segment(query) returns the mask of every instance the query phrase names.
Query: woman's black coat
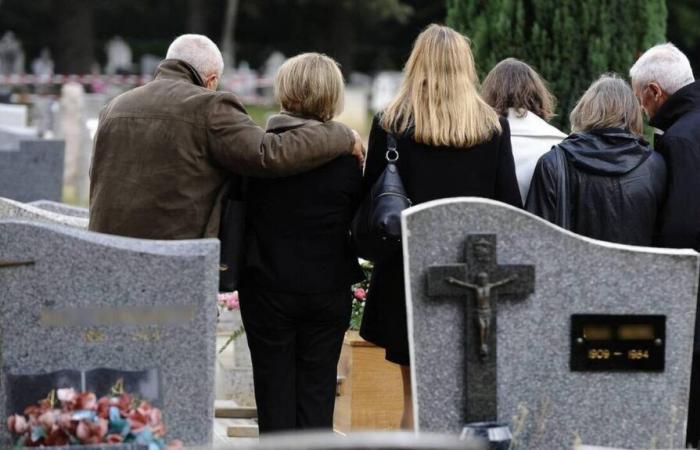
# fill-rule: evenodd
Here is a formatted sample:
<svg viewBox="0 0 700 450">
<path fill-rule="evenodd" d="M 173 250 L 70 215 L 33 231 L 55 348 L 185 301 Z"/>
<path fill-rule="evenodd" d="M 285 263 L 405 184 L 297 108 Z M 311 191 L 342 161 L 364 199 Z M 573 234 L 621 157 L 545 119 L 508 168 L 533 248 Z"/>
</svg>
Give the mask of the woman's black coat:
<svg viewBox="0 0 700 450">
<path fill-rule="evenodd" d="M 621 129 L 600 129 L 571 135 L 540 158 L 536 167 L 526 203 L 527 210 L 551 222 L 559 224 L 556 219 L 557 187 L 561 174 L 556 163 L 556 147 L 562 149 L 566 158 L 568 183 L 568 207 L 571 231 L 593 238 L 624 244 L 649 246 L 654 244 L 658 230 L 658 216 L 664 200 L 666 181 L 666 167 L 662 156 L 652 150 L 642 138 Z"/>
<path fill-rule="evenodd" d="M 437 199 L 464 196 L 477 196 L 501 201 L 518 207 L 522 207 L 515 171 L 510 141 L 510 132 L 508 122 L 501 118 L 502 133 L 483 143 L 467 149 L 431 146 L 415 142 L 411 136 L 397 137 L 399 157 L 397 164 L 407 193 L 414 205 Z M 362 337 L 396 355 L 403 355 L 396 362 L 408 365 L 408 345 L 402 257 L 400 252 L 394 256 L 375 263 L 361 329 Z M 365 196 L 386 165 L 387 133 L 380 127 L 378 115 L 373 122 L 369 140 L 367 160 L 363 182 Z"/>
<path fill-rule="evenodd" d="M 322 166 L 305 173 L 284 178 L 270 179 L 250 179 L 247 200 L 246 241 L 245 269 L 242 282 L 245 287 L 252 287 L 269 292 L 304 294 L 319 294 L 347 290 L 350 302 L 350 285 L 364 278 L 349 238 L 349 225 L 361 198 L 362 175 L 353 156 L 342 156 Z M 277 133 L 300 127 L 317 127 L 321 122 L 286 114 L 272 116 L 268 123 L 268 131 Z"/>
</svg>

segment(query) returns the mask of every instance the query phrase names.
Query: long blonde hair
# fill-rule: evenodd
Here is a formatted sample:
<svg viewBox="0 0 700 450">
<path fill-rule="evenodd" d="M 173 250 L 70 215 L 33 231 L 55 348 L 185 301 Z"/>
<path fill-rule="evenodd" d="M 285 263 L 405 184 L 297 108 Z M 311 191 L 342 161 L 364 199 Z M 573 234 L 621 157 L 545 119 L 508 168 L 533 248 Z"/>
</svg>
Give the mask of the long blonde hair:
<svg viewBox="0 0 700 450">
<path fill-rule="evenodd" d="M 404 70 L 404 78 L 397 95 L 385 110 L 380 123 L 385 130 L 400 134 L 415 126 L 414 141 L 428 145 L 467 148 L 485 142 L 501 131 L 498 115 L 478 94 L 478 79 L 468 39 L 449 27 L 432 24 L 418 36 Z"/>
</svg>

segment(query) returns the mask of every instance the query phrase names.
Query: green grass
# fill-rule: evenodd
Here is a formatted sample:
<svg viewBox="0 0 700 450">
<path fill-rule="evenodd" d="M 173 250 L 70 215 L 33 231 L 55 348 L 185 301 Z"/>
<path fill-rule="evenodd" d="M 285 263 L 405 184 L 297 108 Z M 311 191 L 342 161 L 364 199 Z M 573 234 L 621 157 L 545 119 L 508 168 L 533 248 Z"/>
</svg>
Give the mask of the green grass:
<svg viewBox="0 0 700 450">
<path fill-rule="evenodd" d="M 268 116 L 275 113 L 279 112 L 279 108 L 272 106 L 246 105 L 245 107 L 248 113 L 257 124 L 262 127 L 265 127 L 267 120 Z"/>
</svg>

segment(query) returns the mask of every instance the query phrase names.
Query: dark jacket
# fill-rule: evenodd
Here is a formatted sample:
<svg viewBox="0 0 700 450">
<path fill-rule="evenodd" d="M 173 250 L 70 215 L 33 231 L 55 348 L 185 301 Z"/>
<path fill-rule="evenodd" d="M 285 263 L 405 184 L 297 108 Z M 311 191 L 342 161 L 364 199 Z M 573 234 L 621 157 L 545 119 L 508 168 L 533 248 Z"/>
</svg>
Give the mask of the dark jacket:
<svg viewBox="0 0 700 450">
<path fill-rule="evenodd" d="M 364 278 L 349 238 L 349 225 L 360 200 L 362 174 L 353 156 L 342 156 L 312 171 L 290 177 L 277 179 L 251 179 L 247 196 L 248 210 L 246 224 L 246 266 L 243 276 L 243 285 L 273 292 L 312 294 L 346 290 L 350 300 L 350 285 Z M 316 128 L 322 126 L 322 122 L 283 114 L 272 116 L 268 123 L 268 131 L 278 133 L 301 128 Z"/>
<path fill-rule="evenodd" d="M 466 149 L 447 147 L 435 147 L 415 142 L 411 136 L 398 137 L 398 151 L 400 155 L 397 165 L 408 195 L 415 205 L 437 199 L 462 196 L 477 196 L 501 201 L 522 208 L 510 141 L 510 129 L 506 119 L 500 119 L 503 132 L 482 144 Z M 376 263 L 371 281 L 360 334 L 367 340 L 387 349 L 390 353 L 408 355 L 407 330 L 402 256 L 400 252 L 393 257 Z M 369 140 L 368 154 L 364 177 L 364 188 L 365 196 L 386 165 L 385 157 L 388 133 L 379 126 L 379 118 L 375 116 Z M 408 363 L 407 359 L 394 362 Z"/>
<path fill-rule="evenodd" d="M 252 121 L 241 104 L 232 93 L 207 90 L 195 68 L 179 60 L 164 60 L 157 69 L 155 79 L 147 84 L 116 97 L 102 111 L 95 140 L 91 172 L 89 230 L 132 237 L 156 239 L 180 239 L 216 237 L 219 225 L 221 198 L 230 173 L 257 176 L 282 176 L 303 172 L 323 164 L 343 154 L 350 154 L 354 140 L 349 128 L 337 123 L 329 123 L 316 127 L 305 127 L 282 134 L 266 133 Z"/>
<path fill-rule="evenodd" d="M 664 198 L 666 178 L 666 168 L 662 157 L 651 149 L 642 138 L 621 129 L 600 129 L 571 135 L 540 158 L 536 167 L 526 204 L 527 210 L 551 222 L 561 225 L 557 219 L 557 186 L 562 174 L 556 162 L 556 148 L 562 149 L 566 159 L 568 184 L 568 207 L 571 231 L 593 238 L 624 244 L 649 246 L 653 244 L 657 228 L 657 217 Z"/>
<path fill-rule="evenodd" d="M 676 248 L 692 248 L 700 252 L 700 100 L 700 82 L 697 81 L 680 89 L 665 102 L 650 121 L 650 125 L 661 130 L 665 133 L 655 138 L 655 149 L 664 156 L 668 169 L 668 189 L 666 202 L 662 211 L 659 245 Z"/>
</svg>

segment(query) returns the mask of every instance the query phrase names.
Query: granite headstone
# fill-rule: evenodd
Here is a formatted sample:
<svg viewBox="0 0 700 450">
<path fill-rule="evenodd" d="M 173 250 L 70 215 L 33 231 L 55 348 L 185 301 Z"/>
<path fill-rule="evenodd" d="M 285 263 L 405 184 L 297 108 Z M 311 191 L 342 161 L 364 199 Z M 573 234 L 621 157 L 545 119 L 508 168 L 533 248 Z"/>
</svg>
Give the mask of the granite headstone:
<svg viewBox="0 0 700 450">
<path fill-rule="evenodd" d="M 63 203 L 46 200 L 38 200 L 28 203 L 28 204 L 34 207 L 58 214 L 87 219 L 89 218 L 89 211 L 87 208 L 77 207 Z"/>
<path fill-rule="evenodd" d="M 24 140 L 19 142 L 19 146 L 13 149 L 6 149 L 0 148 L 0 196 L 23 202 L 45 199 L 55 201 L 61 201 L 62 195 L 64 160 L 64 141 L 48 140 Z"/>
<path fill-rule="evenodd" d="M 474 288 L 463 287 L 462 294 L 433 291 L 437 268 L 453 265 L 462 272 L 445 274 L 442 289 L 453 288 L 446 280 L 453 277 L 475 285 L 484 266 L 493 270 L 492 282 L 513 277 L 514 268 L 532 266 L 533 288 L 527 286 L 529 274 L 520 275 L 503 286 L 504 292 L 490 298 L 493 317 L 499 319 L 492 330 L 495 391 L 490 391 L 497 420 L 510 423 L 516 448 L 563 449 L 578 443 L 627 448 L 671 448 L 684 444 L 698 282 L 698 254 L 690 250 L 670 250 L 625 246 L 588 239 L 560 229 L 532 215 L 499 202 L 473 198 L 438 200 L 404 211 L 403 226 L 409 336 L 416 425 L 420 431 L 457 432 L 465 425 L 468 391 L 480 391 L 482 380 L 470 376 L 489 364 L 469 355 L 480 347 L 469 344 L 464 332 L 478 340 L 480 323 L 468 320 L 463 308 L 479 308 Z M 486 236 L 495 244 L 485 262 L 469 255 Z M 577 323 L 581 316 L 589 321 L 580 337 Z M 633 340 L 625 341 L 623 329 L 632 331 Z M 632 345 L 628 350 L 618 352 L 616 346 Z M 585 371 L 578 367 L 583 354 Z"/>
<path fill-rule="evenodd" d="M 0 150 L 10 150 L 19 148 L 20 142 L 27 140 L 35 140 L 39 139 L 39 132 L 37 128 L 29 127 L 1 125 L 0 123 Z"/>
<path fill-rule="evenodd" d="M 12 127 L 28 127 L 28 108 L 26 105 L 4 104 L 0 103 L 0 125 Z"/>
<path fill-rule="evenodd" d="M 98 395 L 109 394 L 111 387 L 121 382 L 126 392 L 151 401 L 162 410 L 167 440 L 180 439 L 187 445 L 211 445 L 213 423 L 216 308 L 219 246 L 217 240 L 153 241 L 118 237 L 59 226 L 19 221 L 0 221 L 0 410 L 7 416 L 46 396 L 53 388 L 68 387 L 91 390 Z M 0 427 L 0 447 L 6 449 L 9 437 L 5 427 Z"/>
<path fill-rule="evenodd" d="M 88 225 L 88 221 L 87 217 L 79 217 L 75 215 L 66 214 L 63 212 L 52 211 L 36 206 L 19 202 L 6 198 L 0 197 L 0 220 L 6 220 L 10 219 L 25 220 L 36 222 L 63 225 L 81 229 L 87 229 Z"/>
</svg>

